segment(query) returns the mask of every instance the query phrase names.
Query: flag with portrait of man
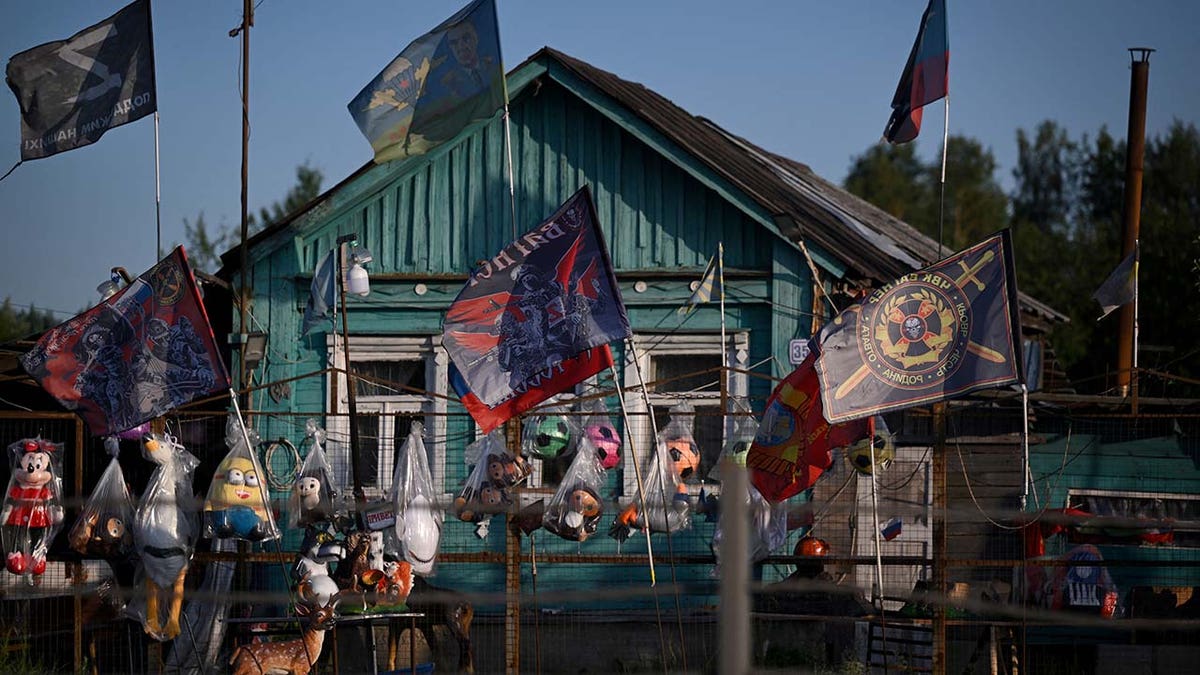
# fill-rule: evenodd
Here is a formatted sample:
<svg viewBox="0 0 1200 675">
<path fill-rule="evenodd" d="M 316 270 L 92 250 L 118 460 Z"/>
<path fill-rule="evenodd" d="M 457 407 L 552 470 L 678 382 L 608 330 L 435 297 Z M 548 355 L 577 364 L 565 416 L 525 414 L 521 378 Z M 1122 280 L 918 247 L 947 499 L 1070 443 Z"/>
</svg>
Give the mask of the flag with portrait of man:
<svg viewBox="0 0 1200 675">
<path fill-rule="evenodd" d="M 348 103 L 349 112 L 372 146 L 376 164 L 426 153 L 455 136 L 474 122 L 488 119 L 505 104 L 505 87 L 495 0 L 475 0 L 431 31 L 413 41 Z"/>
</svg>

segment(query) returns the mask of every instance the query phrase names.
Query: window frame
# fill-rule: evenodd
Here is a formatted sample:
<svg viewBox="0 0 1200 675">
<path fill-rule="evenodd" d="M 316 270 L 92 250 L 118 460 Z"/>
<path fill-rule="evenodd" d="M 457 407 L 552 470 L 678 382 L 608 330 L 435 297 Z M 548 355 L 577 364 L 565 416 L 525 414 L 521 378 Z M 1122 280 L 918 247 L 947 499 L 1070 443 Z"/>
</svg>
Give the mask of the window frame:
<svg viewBox="0 0 1200 675">
<path fill-rule="evenodd" d="M 329 377 L 337 377 L 336 386 L 332 380 L 328 380 L 327 394 L 328 408 L 338 414 L 328 421 L 333 437 L 347 440 L 331 449 L 331 459 L 338 479 L 348 491 L 353 486 L 349 450 L 348 386 L 345 374 L 345 352 L 349 351 L 351 362 L 406 361 L 423 362 L 425 370 L 426 395 L 405 393 L 393 395 L 356 397 L 357 413 L 378 413 L 380 460 L 376 476 L 376 485 L 363 488 L 368 498 L 381 498 L 389 494 L 397 452 L 407 436 L 407 431 L 397 440 L 391 424 L 385 424 L 383 420 L 391 421 L 396 414 L 424 414 L 425 445 L 434 486 L 444 497 L 448 494 L 445 490 L 446 444 L 437 441 L 446 437 L 447 421 L 448 356 L 442 345 L 441 335 L 349 335 L 348 350 L 343 350 L 341 337 L 332 333 L 327 336 L 327 360 L 336 370 Z M 390 465 L 382 459 L 390 454 Z"/>
<path fill-rule="evenodd" d="M 639 370 L 647 383 L 652 381 L 652 361 L 655 356 L 725 355 L 724 361 L 731 369 L 728 379 L 728 399 L 745 398 L 748 394 L 748 378 L 745 372 L 749 364 L 750 331 L 745 329 L 726 331 L 726 347 L 722 350 L 720 332 L 678 333 L 637 332 L 632 340 L 633 350 L 626 350 L 624 362 L 623 383 L 626 395 L 625 404 L 630 416 L 630 429 L 624 429 L 623 446 L 625 453 L 622 486 L 623 495 L 630 498 L 637 495 L 637 479 L 629 453 L 631 449 L 637 453 L 638 466 L 643 472 L 647 468 L 654 439 L 652 427 L 646 415 L 648 398 L 651 407 L 672 406 L 684 400 L 708 404 L 720 402 L 720 389 L 690 393 L 676 392 L 670 393 L 648 392 L 643 398 Z M 735 430 L 733 417 L 727 415 L 722 426 L 721 451 Z M 705 481 L 706 489 L 719 493 L 719 484 Z M 689 493 L 699 494 L 699 484 L 688 484 Z M 652 349 L 643 349 L 647 345 L 652 345 Z"/>
</svg>

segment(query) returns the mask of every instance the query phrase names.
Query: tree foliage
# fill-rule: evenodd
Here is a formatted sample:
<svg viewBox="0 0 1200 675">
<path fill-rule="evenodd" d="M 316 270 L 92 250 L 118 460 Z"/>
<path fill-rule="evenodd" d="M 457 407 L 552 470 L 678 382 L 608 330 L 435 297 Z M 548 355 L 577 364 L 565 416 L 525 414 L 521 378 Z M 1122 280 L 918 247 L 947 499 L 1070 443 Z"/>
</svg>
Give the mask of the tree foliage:
<svg viewBox="0 0 1200 675">
<path fill-rule="evenodd" d="M 47 310 L 39 310 L 33 306 L 21 309 L 14 306 L 10 297 L 6 297 L 0 307 L 0 343 L 8 342 L 13 340 L 30 337 L 58 324 L 60 321 L 54 317 L 53 313 Z"/>
<path fill-rule="evenodd" d="M 184 219 L 185 237 L 189 260 L 194 268 L 214 273 L 221 266 L 220 255 L 241 242 L 240 224 L 232 225 L 223 222 L 213 228 L 206 220 L 202 210 L 194 220 Z M 252 235 L 292 214 L 320 195 L 323 178 L 321 171 L 311 166 L 306 162 L 296 168 L 296 182 L 283 199 L 261 208 L 258 215 L 248 213 L 248 233 Z"/>
<path fill-rule="evenodd" d="M 1003 227 L 1012 227 L 1019 288 L 1070 317 L 1070 321 L 1055 328 L 1050 337 L 1057 356 L 1081 391 L 1099 391 L 1105 387 L 1105 374 L 1115 370 L 1118 321 L 1113 315 L 1098 323 L 1099 307 L 1090 296 L 1122 259 L 1126 145 L 1102 127 L 1095 136 L 1074 138 L 1054 121 L 1044 121 L 1032 131 L 1016 131 L 1017 159 L 1012 172 L 1014 188 L 1006 195 L 995 179 L 996 163 L 992 153 L 972 138 L 950 137 L 943 231 L 947 247 L 959 249 Z M 1195 126 L 1177 121 L 1168 131 L 1146 140 L 1140 233 L 1139 298 L 1140 366 L 1194 379 L 1200 377 L 1200 350 L 1192 337 L 1199 333 L 1200 277 L 1200 135 Z M 873 146 L 854 159 L 844 186 L 935 239 L 938 235 L 940 162 L 921 162 L 911 146 Z M 1164 384 L 1160 394 L 1183 395 Z"/>
</svg>

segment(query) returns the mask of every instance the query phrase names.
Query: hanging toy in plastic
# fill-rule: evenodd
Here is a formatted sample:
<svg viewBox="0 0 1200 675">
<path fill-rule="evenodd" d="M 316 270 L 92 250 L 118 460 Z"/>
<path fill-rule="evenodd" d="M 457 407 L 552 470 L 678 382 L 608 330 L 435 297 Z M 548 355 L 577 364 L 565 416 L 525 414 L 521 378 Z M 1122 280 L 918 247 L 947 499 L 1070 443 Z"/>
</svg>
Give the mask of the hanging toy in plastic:
<svg viewBox="0 0 1200 675">
<path fill-rule="evenodd" d="M 603 503 L 598 494 L 604 482 L 604 471 L 590 440 L 585 435 L 580 442 L 580 446 L 554 494 L 549 501 L 543 515 L 542 526 L 549 531 L 567 540 L 582 542 L 596 532 L 603 512 Z"/>
<path fill-rule="evenodd" d="M 171 437 L 149 434 L 143 438 L 143 456 L 157 465 L 151 476 L 137 509 L 134 522 L 135 546 L 141 558 L 146 584 L 146 599 L 144 623 L 145 632 L 155 639 L 162 641 L 174 639 L 180 632 L 179 616 L 182 605 L 184 582 L 198 531 L 193 504 L 192 476 L 200 461 Z M 164 621 L 160 613 L 160 600 L 169 601 Z"/>
<path fill-rule="evenodd" d="M 41 438 L 22 439 L 9 446 L 11 476 L 0 519 L 3 524 L 3 544 L 6 557 L 6 569 L 13 574 L 41 575 L 45 572 L 47 551 L 62 522 L 64 514 L 61 502 L 61 483 L 57 467 L 61 445 Z"/>
<path fill-rule="evenodd" d="M 620 452 L 621 440 L 616 428 L 610 421 L 606 407 L 602 399 L 591 399 L 581 404 L 581 411 L 585 412 L 583 433 L 589 439 L 596 450 L 597 456 L 603 469 L 613 469 L 620 463 Z"/>
<path fill-rule="evenodd" d="M 620 512 L 609 532 L 611 537 L 623 542 L 636 529 L 648 528 L 652 532 L 673 532 L 690 527 L 690 498 L 685 480 L 697 475 L 700 465 L 700 454 L 692 433 L 694 409 L 685 401 L 671 409 L 671 422 L 659 432 L 649 466 L 643 478 L 645 513 L 639 501 L 635 501 Z"/>
<path fill-rule="evenodd" d="M 411 426 L 409 435 L 400 449 L 394 476 L 392 495 L 395 514 L 395 532 L 401 555 L 410 566 L 414 574 L 427 575 L 432 573 L 441 535 L 443 515 L 437 504 L 437 492 L 434 488 L 422 435 L 425 427 L 420 423 L 415 421 Z"/>
<path fill-rule="evenodd" d="M 288 503 L 288 526 L 294 528 L 302 527 L 335 520 L 337 492 L 334 486 L 332 470 L 324 452 L 325 432 L 313 418 L 306 421 L 306 436 L 310 441 L 309 450 L 295 481 Z"/>
<path fill-rule="evenodd" d="M 556 405 L 545 408 L 538 414 L 527 417 L 522 426 L 521 450 L 523 455 L 545 460 L 553 460 L 570 451 L 576 431 L 576 422 L 565 415 L 566 407 L 561 405 Z"/>
<path fill-rule="evenodd" d="M 883 472 L 887 470 L 895 457 L 894 437 L 889 431 L 882 417 L 876 416 L 874 420 L 874 434 L 853 443 L 846 451 L 846 458 L 855 470 L 864 475 L 871 475 L 877 466 L 879 471 Z M 874 441 L 874 465 L 872 462 L 871 445 L 872 437 Z"/>
<path fill-rule="evenodd" d="M 204 506 L 204 536 L 210 538 L 235 538 L 256 542 L 278 538 L 279 534 L 270 507 L 270 497 L 256 453 L 251 449 L 257 446 L 258 434 L 244 428 L 237 414 L 230 414 L 226 427 L 226 441 L 229 451 L 218 466 L 211 483 Z"/>
<path fill-rule="evenodd" d="M 104 445 L 113 457 L 111 461 L 84 505 L 78 518 L 67 537 L 72 549 L 84 556 L 110 559 L 125 558 L 133 549 L 133 522 L 135 505 L 126 483 L 118 460 L 119 444 L 116 437 L 107 437 Z"/>
</svg>

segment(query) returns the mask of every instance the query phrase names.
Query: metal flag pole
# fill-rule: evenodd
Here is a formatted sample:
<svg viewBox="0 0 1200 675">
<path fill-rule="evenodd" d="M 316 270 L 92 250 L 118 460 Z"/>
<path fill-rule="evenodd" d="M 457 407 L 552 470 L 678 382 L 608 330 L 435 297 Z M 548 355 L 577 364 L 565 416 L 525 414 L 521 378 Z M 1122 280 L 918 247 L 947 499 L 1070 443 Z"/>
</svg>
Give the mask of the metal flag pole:
<svg viewBox="0 0 1200 675">
<path fill-rule="evenodd" d="M 871 460 L 871 487 L 872 509 L 872 526 L 874 534 L 874 541 L 876 564 L 875 586 L 873 590 L 873 601 L 878 601 L 878 609 L 883 612 L 883 586 L 881 548 L 878 508 L 877 487 L 877 473 L 880 467 L 876 464 L 875 441 L 875 420 L 872 415 L 868 422 L 869 445 Z"/>
<path fill-rule="evenodd" d="M 1132 353 L 1132 369 L 1130 378 L 1131 386 L 1132 413 L 1136 415 L 1138 411 L 1138 370 L 1139 358 L 1138 354 L 1139 330 L 1139 308 L 1140 296 L 1139 292 L 1140 256 L 1140 240 L 1135 239 L 1134 244 L 1133 289 Z"/>
<path fill-rule="evenodd" d="M 159 134 L 159 114 L 156 108 L 154 115 L 154 143 L 155 165 L 155 191 L 156 213 L 156 259 L 161 259 L 163 256 L 163 251 L 161 243 L 162 238 L 161 221 L 161 199 Z"/>
<path fill-rule="evenodd" d="M 646 508 L 645 497 L 642 475 L 634 442 L 634 436 L 628 412 L 624 400 L 624 390 L 621 384 L 614 364 L 609 367 L 613 377 L 618 397 L 618 401 L 625 427 L 627 438 L 629 442 L 629 455 L 633 464 L 633 468 L 638 491 L 638 496 L 641 512 L 646 515 L 648 524 L 648 513 Z M 651 583 L 652 588 L 656 582 L 656 575 L 649 526 L 643 528 L 645 533 Z"/>
<path fill-rule="evenodd" d="M 938 228 L 938 254 L 937 259 L 940 260 L 943 256 L 943 240 L 944 206 L 948 144 L 949 94 L 948 91 L 944 98 L 944 118 L 943 141 L 940 183 L 939 219 Z"/>
<path fill-rule="evenodd" d="M 1020 505 L 1022 511 L 1026 510 L 1030 486 L 1032 480 L 1029 455 L 1029 445 L 1028 441 L 1029 433 L 1028 388 L 1026 384 L 1021 384 L 1023 418 L 1022 444 L 1023 456 L 1023 484 Z"/>
</svg>

